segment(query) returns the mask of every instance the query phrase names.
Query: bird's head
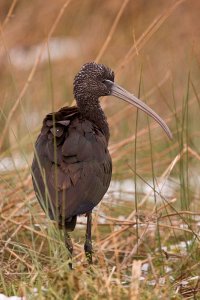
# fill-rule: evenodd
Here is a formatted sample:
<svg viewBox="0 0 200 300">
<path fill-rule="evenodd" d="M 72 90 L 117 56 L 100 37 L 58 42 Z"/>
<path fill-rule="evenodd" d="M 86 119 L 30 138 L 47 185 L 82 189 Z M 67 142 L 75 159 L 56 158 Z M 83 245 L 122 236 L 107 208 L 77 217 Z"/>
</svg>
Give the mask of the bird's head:
<svg viewBox="0 0 200 300">
<path fill-rule="evenodd" d="M 109 95 L 111 94 L 111 88 L 110 84 L 107 84 L 107 81 L 114 82 L 114 73 L 111 69 L 106 66 L 102 64 L 98 64 L 94 62 L 92 62 L 84 64 L 78 73 L 75 77 L 74 82 L 74 95 L 76 99 L 80 99 L 83 95 L 87 97 L 93 96 L 91 97 L 94 98 Z"/>
<path fill-rule="evenodd" d="M 168 127 L 161 117 L 157 114 L 143 102 L 120 86 L 114 82 L 114 73 L 111 69 L 106 66 L 102 64 L 98 64 L 94 62 L 90 62 L 83 65 L 79 72 L 75 77 L 74 82 L 74 95 L 78 105 L 81 99 L 93 99 L 93 101 L 98 100 L 99 97 L 104 96 L 114 96 L 118 98 L 127 102 L 143 111 L 154 119 L 163 129 L 171 140 L 172 138 L 172 134 Z"/>
</svg>

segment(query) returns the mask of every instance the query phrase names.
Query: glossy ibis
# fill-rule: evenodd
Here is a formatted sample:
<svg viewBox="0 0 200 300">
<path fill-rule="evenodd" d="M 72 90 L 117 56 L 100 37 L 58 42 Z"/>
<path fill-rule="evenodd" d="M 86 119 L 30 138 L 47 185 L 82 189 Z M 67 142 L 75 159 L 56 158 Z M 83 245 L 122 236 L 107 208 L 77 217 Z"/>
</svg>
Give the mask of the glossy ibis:
<svg viewBox="0 0 200 300">
<path fill-rule="evenodd" d="M 77 106 L 71 107 L 63 107 L 57 112 L 48 114 L 44 119 L 42 128 L 35 145 L 35 154 L 32 166 L 33 183 L 36 194 L 40 204 L 50 218 L 56 220 L 65 233 L 65 244 L 71 254 L 73 250 L 72 243 L 68 232 L 73 231 L 76 225 L 77 215 L 86 214 L 87 218 L 86 238 L 84 246 L 85 252 L 89 263 L 92 263 L 92 244 L 91 237 L 92 209 L 101 201 L 109 186 L 112 173 L 112 163 L 110 155 L 108 151 L 109 131 L 109 127 L 104 113 L 100 106 L 99 99 L 102 96 L 114 96 L 126 101 L 140 109 L 155 119 L 164 130 L 170 139 L 171 137 L 171 132 L 163 120 L 151 109 L 147 105 L 114 82 L 114 72 L 109 68 L 102 64 L 97 64 L 93 62 L 84 65 L 74 79 L 74 95 L 76 100 Z"/>
</svg>

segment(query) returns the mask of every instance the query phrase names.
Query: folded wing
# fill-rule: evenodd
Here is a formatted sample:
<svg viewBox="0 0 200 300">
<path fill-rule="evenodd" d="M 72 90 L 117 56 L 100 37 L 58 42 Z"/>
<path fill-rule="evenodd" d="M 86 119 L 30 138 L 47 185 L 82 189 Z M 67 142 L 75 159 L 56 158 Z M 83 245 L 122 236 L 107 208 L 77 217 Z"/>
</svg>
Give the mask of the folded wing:
<svg viewBox="0 0 200 300">
<path fill-rule="evenodd" d="M 86 213 L 92 210 L 100 201 L 108 189 L 110 182 L 112 170 L 111 159 L 107 147 L 107 142 L 102 132 L 92 122 L 82 119 L 76 107 L 69 108 L 65 107 L 56 113 L 47 115 L 44 120 L 42 129 L 35 146 L 35 155 L 32 167 L 33 175 L 33 181 L 37 196 L 40 203 L 44 210 L 48 212 L 50 218 L 55 219 L 59 218 L 60 222 L 67 221 L 77 215 Z"/>
</svg>

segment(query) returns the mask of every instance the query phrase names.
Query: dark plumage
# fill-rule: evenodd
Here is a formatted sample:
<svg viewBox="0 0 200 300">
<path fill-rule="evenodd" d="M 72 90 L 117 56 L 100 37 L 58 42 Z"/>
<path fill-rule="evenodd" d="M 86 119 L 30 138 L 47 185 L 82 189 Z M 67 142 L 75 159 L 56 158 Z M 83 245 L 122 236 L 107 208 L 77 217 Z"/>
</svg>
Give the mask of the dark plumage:
<svg viewBox="0 0 200 300">
<path fill-rule="evenodd" d="M 86 255 L 90 264 L 92 260 L 91 227 L 91 213 L 93 209 L 101 200 L 109 187 L 112 171 L 112 162 L 107 148 L 109 139 L 109 129 L 105 115 L 100 106 L 99 97 L 107 95 L 113 95 L 135 105 L 153 117 L 163 128 L 170 137 L 170 132 L 166 124 L 149 108 L 139 100 L 114 83 L 114 73 L 107 67 L 103 65 L 94 63 L 89 63 L 84 65 L 74 79 L 74 95 L 77 103 L 77 107 L 64 107 L 57 112 L 48 114 L 44 119 L 42 128 L 35 145 L 35 154 L 32 166 L 33 183 L 36 194 L 40 204 L 49 217 L 57 221 L 61 228 L 65 229 L 65 241 L 67 247 L 72 254 L 73 247 L 68 232 L 75 229 L 77 215 L 83 214 L 87 214 L 87 224 L 85 248 Z"/>
</svg>

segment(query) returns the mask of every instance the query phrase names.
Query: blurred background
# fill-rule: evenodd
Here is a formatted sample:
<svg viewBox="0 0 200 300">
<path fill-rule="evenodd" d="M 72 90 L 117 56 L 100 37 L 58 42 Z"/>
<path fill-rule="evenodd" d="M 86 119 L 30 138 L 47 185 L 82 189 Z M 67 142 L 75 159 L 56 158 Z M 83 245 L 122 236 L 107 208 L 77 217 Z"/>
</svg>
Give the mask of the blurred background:
<svg viewBox="0 0 200 300">
<path fill-rule="evenodd" d="M 181 1 L 154 0 L 150 1 L 141 0 L 137 1 L 130 0 L 123 3 L 119 0 L 111 1 L 88 1 L 71 0 L 68 4 L 50 36 L 31 81 L 9 120 L 9 128 L 2 142 L 3 150 L 28 134 L 27 127 L 32 132 L 39 127 L 45 114 L 52 110 L 52 100 L 54 104 L 54 109 L 71 104 L 73 100 L 72 86 L 74 76 L 79 70 L 81 65 L 89 61 L 93 61 L 98 58 L 99 62 L 107 64 L 116 72 L 116 81 L 133 93 L 138 94 L 140 77 L 142 77 L 141 95 L 164 119 L 175 110 L 174 104 L 179 108 L 186 93 L 189 73 L 198 94 L 199 66 L 199 37 L 200 27 L 199 16 L 200 2 L 195 0 L 185 1 L 173 8 L 173 4 Z M 1 95 L 0 100 L 1 112 L 0 123 L 3 130 L 7 118 L 22 90 L 40 52 L 65 1 L 45 1 L 2 0 L 0 4 L 1 37 L 0 50 L 0 87 Z M 112 124 L 111 140 L 117 142 L 123 137 L 128 137 L 130 133 L 134 131 L 134 121 L 135 113 L 133 109 L 123 112 L 126 105 L 114 99 L 108 99 L 103 102 L 107 114 L 110 118 L 118 112 L 121 114 L 116 123 Z M 192 124 L 197 120 L 198 110 L 193 109 Z M 159 128 L 156 132 L 166 140 L 164 135 Z M 130 119 L 129 125 L 125 116 L 128 112 Z M 106 46 L 101 56 L 102 47 Z M 140 120 L 144 119 L 143 113 Z"/>
</svg>

